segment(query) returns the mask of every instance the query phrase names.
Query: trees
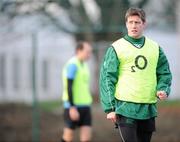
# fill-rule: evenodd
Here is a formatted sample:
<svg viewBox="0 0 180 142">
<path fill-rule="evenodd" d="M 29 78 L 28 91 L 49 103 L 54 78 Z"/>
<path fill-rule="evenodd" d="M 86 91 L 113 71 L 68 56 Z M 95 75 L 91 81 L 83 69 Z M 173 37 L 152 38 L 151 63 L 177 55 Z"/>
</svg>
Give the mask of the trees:
<svg viewBox="0 0 180 142">
<path fill-rule="evenodd" d="M 147 4 L 149 0 L 139 0 L 136 2 L 132 2 L 132 0 L 44 0 L 40 1 L 32 0 L 14 0 L 9 1 L 1 1 L 0 6 L 0 11 L 7 16 L 12 19 L 17 15 L 31 14 L 36 13 L 41 13 L 48 17 L 52 24 L 58 29 L 74 34 L 78 38 L 84 37 L 85 39 L 94 40 L 106 40 L 111 39 L 113 35 L 117 36 L 116 35 L 125 31 L 124 24 L 125 23 L 124 18 L 125 11 L 131 6 L 143 7 Z M 67 18 L 61 18 L 65 16 Z M 69 23 L 67 25 L 63 23 Z"/>
<path fill-rule="evenodd" d="M 61 1 L 54 0 L 54 2 L 57 2 L 58 6 L 64 8 L 66 12 L 67 12 L 71 22 L 75 25 L 76 29 L 73 33 L 78 37 L 76 38 L 83 38 L 93 40 L 112 40 L 113 37 L 119 36 L 119 34 L 121 34 L 125 32 L 125 26 L 124 15 L 126 10 L 131 6 L 143 7 L 147 4 L 149 0 L 139 0 L 133 4 L 132 0 L 83 0 L 79 0 L 75 3 L 74 3 L 70 0 L 59 0 Z M 93 13 L 95 10 L 96 12 L 97 13 L 92 16 L 96 17 L 94 21 L 90 13 Z M 90 7 L 95 7 L 93 8 L 89 9 L 87 8 Z"/>
<path fill-rule="evenodd" d="M 101 59 L 103 53 L 105 49 L 95 47 L 106 47 L 105 43 L 100 41 L 113 41 L 121 37 L 124 32 L 125 34 L 125 26 L 124 15 L 126 10 L 131 6 L 139 7 L 148 9 L 150 6 L 150 9 L 147 14 L 148 15 L 152 13 L 155 15 L 152 19 L 157 21 L 152 24 L 159 23 L 160 19 L 165 19 L 164 23 L 171 24 L 175 24 L 176 17 L 174 13 L 177 0 L 167 1 L 169 0 L 158 0 L 160 1 L 152 0 L 153 1 L 147 0 L 0 0 L 0 16 L 2 15 L 8 18 L 6 23 L 9 24 L 8 22 L 16 18 L 16 16 L 22 16 L 35 15 L 39 14 L 49 20 L 38 19 L 42 25 L 50 25 L 57 29 L 56 31 L 63 31 L 72 34 L 78 41 L 83 39 L 91 41 L 95 41 L 94 55 L 96 63 L 96 80 L 98 76 L 99 63 Z M 159 3 L 163 9 L 159 11 L 159 5 L 156 4 Z M 41 30 L 44 26 L 37 26 Z M 95 86 L 98 87 L 97 82 L 94 82 Z M 1 17 L 0 18 L 0 23 L 2 19 Z M 30 24 L 29 26 L 35 26 Z M 157 10 L 159 13 L 157 15 Z M 174 25 L 170 27 L 175 27 Z M 151 5 L 153 2 L 153 6 Z"/>
</svg>

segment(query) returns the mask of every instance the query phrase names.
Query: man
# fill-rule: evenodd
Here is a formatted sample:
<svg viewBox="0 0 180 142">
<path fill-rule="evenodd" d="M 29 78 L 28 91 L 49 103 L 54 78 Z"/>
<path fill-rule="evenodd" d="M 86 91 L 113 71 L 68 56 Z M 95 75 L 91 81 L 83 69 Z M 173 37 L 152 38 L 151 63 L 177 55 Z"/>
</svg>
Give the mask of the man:
<svg viewBox="0 0 180 142">
<path fill-rule="evenodd" d="M 167 59 L 161 47 L 154 41 L 142 35 L 146 24 L 146 18 L 145 13 L 142 9 L 136 8 L 129 8 L 126 13 L 125 18 L 127 30 L 128 33 L 122 38 L 114 42 L 108 49 L 105 56 L 100 72 L 100 88 L 101 102 L 104 110 L 107 114 L 107 119 L 117 124 L 123 142 L 150 142 L 153 130 L 155 132 L 155 118 L 157 115 L 157 107 L 156 109 L 157 98 L 163 100 L 167 98 L 170 92 L 171 82 L 172 78 Z"/>
<path fill-rule="evenodd" d="M 90 57 L 92 50 L 91 45 L 87 42 L 80 42 L 77 44 L 76 51 L 76 55 L 68 61 L 64 68 L 63 73 L 63 81 L 64 85 L 63 98 L 65 111 L 64 112 L 64 117 L 65 123 L 66 125 L 64 129 L 62 138 L 62 142 L 71 142 L 73 139 L 73 134 L 76 127 L 80 127 L 80 141 L 83 142 L 89 142 L 91 139 L 91 113 L 90 106 L 92 102 L 92 99 L 89 88 L 89 71 L 87 66 L 85 62 Z"/>
</svg>

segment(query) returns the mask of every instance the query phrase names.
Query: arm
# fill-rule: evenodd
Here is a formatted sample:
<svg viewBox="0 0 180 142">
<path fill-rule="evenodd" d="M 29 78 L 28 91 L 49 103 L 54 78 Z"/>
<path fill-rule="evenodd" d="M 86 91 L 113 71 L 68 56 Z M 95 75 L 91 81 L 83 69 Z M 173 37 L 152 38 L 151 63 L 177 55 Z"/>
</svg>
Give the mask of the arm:
<svg viewBox="0 0 180 142">
<path fill-rule="evenodd" d="M 172 79 L 172 75 L 170 70 L 168 61 L 161 47 L 159 47 L 159 57 L 156 71 L 157 79 L 157 96 L 161 99 L 166 99 L 170 92 L 170 88 Z"/>
<path fill-rule="evenodd" d="M 74 106 L 73 98 L 73 94 L 72 89 L 74 79 L 67 79 L 68 81 L 67 85 L 68 87 L 68 94 L 69 102 L 71 106 Z"/>
<path fill-rule="evenodd" d="M 74 108 L 73 95 L 73 90 L 72 92 L 73 85 L 73 81 L 74 81 L 77 70 L 77 66 L 74 64 L 70 64 L 67 68 L 67 82 L 68 92 L 68 96 L 69 100 L 68 100 L 70 104 L 70 108 L 69 113 L 71 119 L 74 120 L 74 121 L 79 119 L 79 114 L 76 108 L 75 106 Z"/>
<path fill-rule="evenodd" d="M 68 96 L 69 100 L 68 100 L 71 106 L 74 106 L 73 97 L 73 90 L 72 92 L 73 82 L 76 74 L 77 68 L 75 64 L 70 64 L 69 66 L 68 64 L 67 71 L 67 82 L 68 92 Z"/>
<path fill-rule="evenodd" d="M 107 113 L 114 112 L 115 110 L 115 99 L 114 95 L 115 91 L 115 87 L 118 80 L 119 64 L 120 64 L 115 51 L 113 47 L 109 47 L 111 48 L 108 48 L 101 66 L 100 73 L 100 79 L 99 83 L 100 91 L 100 97 L 101 103 L 105 112 Z"/>
</svg>

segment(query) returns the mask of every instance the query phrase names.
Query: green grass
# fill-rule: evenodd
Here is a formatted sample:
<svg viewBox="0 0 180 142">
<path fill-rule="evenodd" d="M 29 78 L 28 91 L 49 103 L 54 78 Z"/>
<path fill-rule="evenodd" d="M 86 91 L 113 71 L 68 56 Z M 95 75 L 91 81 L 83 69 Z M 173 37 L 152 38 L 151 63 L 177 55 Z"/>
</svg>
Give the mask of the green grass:
<svg viewBox="0 0 180 142">
<path fill-rule="evenodd" d="M 169 106 L 167 107 L 172 106 L 180 107 L 180 99 L 176 100 L 172 100 L 162 101 L 158 102 L 158 105 L 161 106 Z"/>
<path fill-rule="evenodd" d="M 59 100 L 56 100 L 52 101 L 47 101 L 39 102 L 39 104 L 40 108 L 46 111 L 52 111 L 62 106 L 62 102 Z"/>
<path fill-rule="evenodd" d="M 53 100 L 55 101 L 47 101 L 39 102 L 39 105 L 42 110 L 48 111 L 52 111 L 60 107 L 62 107 L 62 101 L 58 100 Z M 180 99 L 176 100 L 159 101 L 158 104 L 160 106 L 165 106 L 169 107 L 171 106 L 180 107 Z M 96 103 L 92 105 L 97 105 L 97 103 Z"/>
</svg>

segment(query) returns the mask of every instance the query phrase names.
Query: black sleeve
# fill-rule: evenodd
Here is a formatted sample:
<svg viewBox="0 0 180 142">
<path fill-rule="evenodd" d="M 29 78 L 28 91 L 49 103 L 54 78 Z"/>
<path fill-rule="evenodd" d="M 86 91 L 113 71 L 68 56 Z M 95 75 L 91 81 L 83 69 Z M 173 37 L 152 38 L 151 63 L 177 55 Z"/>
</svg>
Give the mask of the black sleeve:
<svg viewBox="0 0 180 142">
<path fill-rule="evenodd" d="M 68 89 L 68 94 L 69 102 L 71 106 L 74 106 L 73 97 L 72 89 L 73 83 L 73 79 L 68 79 L 68 85 L 67 83 Z"/>
</svg>

